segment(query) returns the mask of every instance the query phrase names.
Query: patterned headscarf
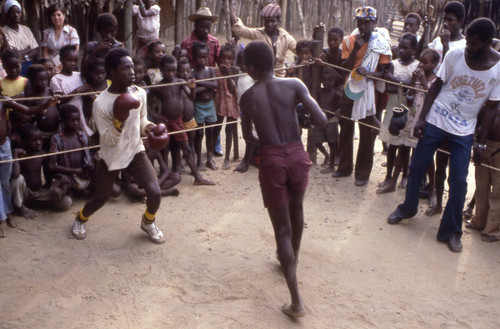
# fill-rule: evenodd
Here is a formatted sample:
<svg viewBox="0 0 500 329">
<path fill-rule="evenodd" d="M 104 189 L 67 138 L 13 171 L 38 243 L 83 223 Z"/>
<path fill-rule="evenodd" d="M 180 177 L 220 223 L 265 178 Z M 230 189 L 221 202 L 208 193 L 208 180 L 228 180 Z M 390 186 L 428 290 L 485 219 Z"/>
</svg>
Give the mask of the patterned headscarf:
<svg viewBox="0 0 500 329">
<path fill-rule="evenodd" d="M 375 21 L 377 18 L 377 11 L 373 7 L 367 6 L 363 6 L 358 8 L 355 10 L 355 18 L 358 19 L 367 20 L 371 20 Z"/>
<path fill-rule="evenodd" d="M 261 17 L 264 18 L 270 18 L 277 17 L 281 16 L 281 9 L 279 5 L 275 4 L 269 4 L 263 8 L 260 14 Z"/>
</svg>

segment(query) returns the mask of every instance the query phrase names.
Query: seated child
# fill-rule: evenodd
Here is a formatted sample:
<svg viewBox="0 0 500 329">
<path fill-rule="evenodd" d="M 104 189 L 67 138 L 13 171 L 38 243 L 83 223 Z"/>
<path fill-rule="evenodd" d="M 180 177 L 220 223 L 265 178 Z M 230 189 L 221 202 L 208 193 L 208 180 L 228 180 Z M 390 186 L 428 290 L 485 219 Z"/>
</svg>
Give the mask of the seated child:
<svg viewBox="0 0 500 329">
<path fill-rule="evenodd" d="M 28 218 L 36 217 L 37 213 L 27 207 L 43 207 L 60 211 L 68 210 L 72 203 L 71 197 L 56 193 L 55 189 L 65 183 L 59 180 L 55 180 L 50 184 L 50 188 L 43 187 L 42 182 L 42 165 L 47 170 L 48 158 L 46 157 L 39 158 L 17 161 L 13 163 L 11 179 L 12 197 L 14 208 L 18 211 L 21 216 Z M 21 127 L 20 133 L 23 146 L 23 149 L 16 148 L 13 152 L 13 159 L 21 158 L 23 155 L 29 156 L 42 155 L 46 153 L 42 148 L 42 140 L 40 131 L 34 125 L 28 124 Z"/>
<path fill-rule="evenodd" d="M 216 111 L 214 101 L 215 92 L 218 86 L 217 81 L 212 80 L 210 81 L 197 82 L 195 91 L 196 95 L 194 103 L 194 115 L 198 126 L 206 126 L 205 130 L 207 157 L 206 166 L 213 170 L 218 170 L 213 158 L 215 146 L 214 129 L 211 125 L 217 123 Z M 208 62 L 209 51 L 205 43 L 196 42 L 193 46 L 192 50 L 192 54 L 196 62 L 196 65 L 193 70 L 192 75 L 197 80 L 207 79 L 216 77 L 214 68 L 206 66 Z M 204 171 L 205 167 L 202 162 L 201 155 L 201 149 L 204 131 L 201 129 L 196 131 L 196 137 L 195 144 L 197 159 L 197 163 L 199 170 Z"/>
<path fill-rule="evenodd" d="M 12 227 L 16 227 L 17 226 L 11 215 L 14 210 L 12 203 L 12 196 L 10 184 L 10 180 L 12 167 L 12 162 L 8 163 L 1 163 L 0 166 L 0 238 L 4 238 L 6 235 L 6 228 L 7 224 Z M 0 102 L 0 161 L 11 160 L 12 156 L 9 134 L 9 122 L 7 119 L 6 111 L 3 102 Z"/>
<path fill-rule="evenodd" d="M 341 113 L 337 110 L 340 105 L 340 94 L 334 87 L 336 73 L 334 67 L 324 66 L 322 70 L 321 80 L 323 87 L 319 89 L 318 102 L 325 114 L 329 122 L 325 126 L 313 128 L 313 132 L 316 146 L 319 151 L 324 154 L 325 158 L 322 167 L 324 168 L 320 173 L 332 173 L 335 171 L 334 164 L 337 151 L 337 146 L 339 134 L 338 131 L 338 118 L 331 112 Z M 330 155 L 323 145 L 324 142 L 327 142 L 330 150 Z"/>
<path fill-rule="evenodd" d="M 160 122 L 166 122 L 167 130 L 171 133 L 178 131 L 184 130 L 183 120 L 184 104 L 182 94 L 184 93 L 194 99 L 194 93 L 195 83 L 192 79 L 187 82 L 186 86 L 182 85 L 163 86 L 151 89 L 150 93 L 153 97 L 157 96 L 161 104 L 161 112 L 156 119 Z M 187 164 L 191 168 L 191 173 L 195 178 L 194 185 L 214 185 L 216 184 L 203 178 L 198 169 L 195 163 L 193 153 L 188 144 L 188 139 L 186 133 L 176 133 L 171 136 L 179 145 L 182 151 Z M 164 77 L 161 83 L 164 84 L 184 81 L 175 77 L 177 70 L 177 64 L 175 58 L 170 55 L 164 55 L 161 60 L 161 71 Z"/>
<path fill-rule="evenodd" d="M 235 78 L 217 80 L 218 86 L 215 96 L 215 103 L 217 112 L 218 122 L 220 125 L 226 117 L 226 126 L 225 130 L 226 136 L 226 146 L 225 157 L 223 167 L 224 170 L 230 170 L 230 161 L 229 159 L 232 144 L 234 140 L 234 160 L 239 159 L 238 150 L 238 140 L 237 127 L 235 123 L 239 117 L 239 112 L 237 99 Z M 215 69 L 216 75 L 218 77 L 238 74 L 238 70 L 234 67 L 235 55 L 234 48 L 228 45 L 221 48 L 218 60 L 219 66 Z M 215 127 L 215 138 L 219 137 L 222 126 Z"/>
<path fill-rule="evenodd" d="M 72 45 L 66 45 L 60 49 L 59 54 L 62 65 L 61 73 L 56 74 L 50 81 L 50 86 L 54 94 L 67 95 L 77 94 L 92 91 L 91 87 L 87 84 L 83 83 L 80 72 L 77 72 L 78 53 L 76 47 Z M 91 136 L 93 132 L 87 125 L 83 112 L 83 105 L 82 96 L 77 96 L 73 97 L 67 97 L 61 98 L 61 104 L 71 104 L 78 108 L 80 112 L 80 117 L 82 130 L 89 136 Z"/>
<path fill-rule="evenodd" d="M 115 16 L 110 13 L 103 13 L 98 16 L 96 20 L 96 30 L 100 37 L 100 41 L 90 41 L 85 45 L 83 59 L 81 65 L 81 74 L 85 77 L 88 65 L 88 64 L 91 59 L 99 57 L 104 58 L 105 56 L 111 49 L 123 47 L 123 43 L 116 40 L 115 37 L 118 28 L 118 24 Z"/>
<path fill-rule="evenodd" d="M 48 167 L 54 176 L 62 179 L 64 175 L 69 184 L 60 193 L 66 193 L 67 189 L 79 192 L 84 192 L 89 187 L 90 181 L 90 175 L 93 168 L 93 162 L 89 150 L 87 149 L 81 151 L 54 155 L 49 158 Z M 53 153 L 86 147 L 89 145 L 87 135 L 80 129 L 80 121 L 79 110 L 73 105 L 69 104 L 65 104 L 60 107 L 60 113 L 62 124 L 62 130 L 53 136 L 51 140 L 49 153 Z"/>
</svg>

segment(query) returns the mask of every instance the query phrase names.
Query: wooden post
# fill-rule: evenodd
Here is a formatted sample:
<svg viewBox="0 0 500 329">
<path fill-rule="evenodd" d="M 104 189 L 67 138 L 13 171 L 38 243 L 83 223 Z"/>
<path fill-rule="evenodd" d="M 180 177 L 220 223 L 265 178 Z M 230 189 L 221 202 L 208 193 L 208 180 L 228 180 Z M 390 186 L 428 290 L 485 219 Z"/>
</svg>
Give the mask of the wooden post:
<svg viewBox="0 0 500 329">
<path fill-rule="evenodd" d="M 281 18 L 282 25 L 284 21 L 285 23 L 285 29 L 289 28 L 286 25 L 287 19 L 288 1 L 289 0 L 281 0 L 281 13 L 282 11 Z"/>
<path fill-rule="evenodd" d="M 124 38 L 127 38 L 123 41 L 125 42 L 125 46 L 128 50 L 132 51 L 132 45 L 133 17 L 133 0 L 127 0 L 124 4 Z"/>
<path fill-rule="evenodd" d="M 182 43 L 184 35 L 185 35 L 184 30 L 184 26 L 185 22 L 184 21 L 185 1 L 183 0 L 176 0 L 175 5 L 175 29 L 174 33 L 175 35 L 174 40 L 175 38 L 175 44 L 181 45 L 180 44 Z"/>
<path fill-rule="evenodd" d="M 231 43 L 232 41 L 232 31 L 231 27 L 229 7 L 230 5 L 229 0 L 225 0 L 224 5 L 224 9 L 226 21 L 225 20 L 226 26 L 226 35 L 227 43 Z"/>
<path fill-rule="evenodd" d="M 299 19 L 300 24 L 301 28 L 302 36 L 304 38 L 306 38 L 306 33 L 304 20 L 302 8 L 302 0 L 296 0 L 297 8 Z"/>
<path fill-rule="evenodd" d="M 314 28 L 313 39 L 313 58 L 319 58 L 323 50 L 323 45 L 324 35 L 325 29 L 324 24 L 321 23 Z M 312 75 L 311 94 L 314 99 L 318 100 L 319 96 L 319 91 L 321 84 L 321 67 L 317 65 L 312 65 Z M 314 134 L 312 129 L 308 129 L 307 148 L 310 158 L 313 163 L 317 163 L 317 152 L 314 139 Z"/>
</svg>

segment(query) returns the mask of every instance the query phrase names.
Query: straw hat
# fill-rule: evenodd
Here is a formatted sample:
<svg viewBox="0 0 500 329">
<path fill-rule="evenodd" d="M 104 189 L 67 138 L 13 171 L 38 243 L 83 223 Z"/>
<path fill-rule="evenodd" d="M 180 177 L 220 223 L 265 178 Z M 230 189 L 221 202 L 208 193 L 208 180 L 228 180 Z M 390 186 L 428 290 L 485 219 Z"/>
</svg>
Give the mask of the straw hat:
<svg viewBox="0 0 500 329">
<path fill-rule="evenodd" d="M 213 16 L 209 8 L 207 7 L 200 7 L 195 14 L 190 15 L 188 18 L 189 21 L 194 22 L 199 19 L 208 19 L 213 21 L 211 22 L 214 22 L 218 20 L 218 16 Z"/>
</svg>

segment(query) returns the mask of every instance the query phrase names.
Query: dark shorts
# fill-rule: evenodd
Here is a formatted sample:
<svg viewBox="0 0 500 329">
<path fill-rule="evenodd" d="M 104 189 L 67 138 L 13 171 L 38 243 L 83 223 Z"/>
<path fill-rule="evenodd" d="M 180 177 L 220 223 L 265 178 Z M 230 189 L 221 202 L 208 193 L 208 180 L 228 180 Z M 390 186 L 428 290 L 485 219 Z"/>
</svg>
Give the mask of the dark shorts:
<svg viewBox="0 0 500 329">
<path fill-rule="evenodd" d="M 209 123 L 213 123 L 217 122 L 217 118 L 215 106 L 213 99 L 206 103 L 198 102 L 194 101 L 194 117 L 195 119 L 197 124 Z"/>
<path fill-rule="evenodd" d="M 259 169 L 259 179 L 265 208 L 277 208 L 289 203 L 289 191 L 305 192 L 308 182 L 308 173 L 312 163 L 310 160 L 309 155 L 304 149 L 303 144 L 299 141 L 286 144 L 269 146 L 265 147 L 259 149 L 260 160 Z"/>
<path fill-rule="evenodd" d="M 325 142 L 329 143 L 333 143 L 333 144 L 338 142 L 339 133 L 338 132 L 338 122 L 334 121 L 336 122 L 328 122 L 325 126 L 321 127 L 315 127 L 314 130 L 314 140 L 316 144 L 321 144 Z"/>
<path fill-rule="evenodd" d="M 181 116 L 176 119 L 168 119 L 167 122 L 167 131 L 170 133 L 185 130 L 184 125 L 182 120 L 182 116 Z M 172 135 L 175 141 L 181 142 L 184 141 L 188 141 L 188 138 L 186 132 L 181 132 L 183 133 L 176 133 Z"/>
</svg>

